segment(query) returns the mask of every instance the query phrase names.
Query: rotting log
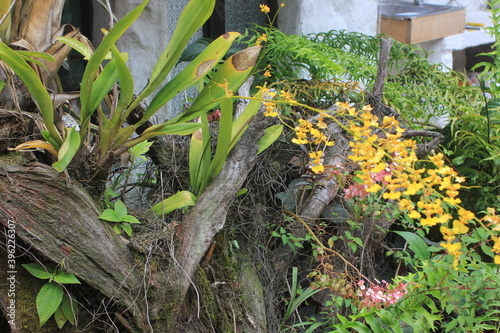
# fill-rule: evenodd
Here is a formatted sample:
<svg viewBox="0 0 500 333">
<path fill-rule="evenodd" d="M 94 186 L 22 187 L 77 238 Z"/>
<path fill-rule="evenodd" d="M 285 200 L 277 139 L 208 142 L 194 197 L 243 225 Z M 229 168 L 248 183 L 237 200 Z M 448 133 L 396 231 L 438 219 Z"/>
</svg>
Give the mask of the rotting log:
<svg viewBox="0 0 500 333">
<path fill-rule="evenodd" d="M 75 274 L 82 280 L 98 290 L 133 316 L 134 325 L 141 331 L 146 331 L 143 326 L 147 321 L 147 313 L 142 303 L 143 297 L 137 297 L 141 294 L 142 277 L 139 270 L 135 268 L 132 254 L 125 244 L 106 223 L 98 219 L 99 210 L 91 198 L 80 186 L 73 182 L 69 186 L 65 174 L 56 172 L 52 167 L 36 162 L 32 162 L 26 165 L 1 165 L 0 170 L 0 223 L 5 226 L 9 223 L 14 223 L 17 237 L 39 254 L 56 263 L 64 261 L 69 271 Z"/>
</svg>

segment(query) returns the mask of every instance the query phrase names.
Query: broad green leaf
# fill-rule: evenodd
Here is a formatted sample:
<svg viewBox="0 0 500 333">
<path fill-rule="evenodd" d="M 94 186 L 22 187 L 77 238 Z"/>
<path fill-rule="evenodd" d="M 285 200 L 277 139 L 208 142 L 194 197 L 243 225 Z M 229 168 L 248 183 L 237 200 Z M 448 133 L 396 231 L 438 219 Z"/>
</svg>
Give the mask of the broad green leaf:
<svg viewBox="0 0 500 333">
<path fill-rule="evenodd" d="M 16 74 L 21 79 L 28 89 L 32 96 L 37 106 L 41 111 L 44 123 L 50 135 L 56 143 L 56 150 L 61 145 L 62 139 L 54 124 L 54 111 L 52 105 L 52 99 L 38 76 L 32 68 L 28 65 L 24 59 L 6 45 L 4 43 L 0 43 L 0 59 L 4 61 Z"/>
<path fill-rule="evenodd" d="M 80 135 L 78 131 L 74 128 L 66 128 L 66 137 L 59 151 L 58 156 L 58 161 L 52 165 L 58 172 L 62 172 L 69 164 L 77 152 L 80 146 Z"/>
<path fill-rule="evenodd" d="M 279 124 L 269 127 L 265 130 L 265 134 L 261 137 L 258 143 L 258 155 L 266 149 L 278 139 L 281 134 L 283 130 L 283 125 Z"/>
<path fill-rule="evenodd" d="M 54 276 L 53 280 L 62 284 L 80 284 L 80 282 L 76 276 L 72 273 L 64 272 L 65 271 L 60 271 Z"/>
<path fill-rule="evenodd" d="M 62 328 L 65 324 L 67 321 L 66 317 L 65 317 L 63 312 L 61 308 L 61 306 L 59 306 L 55 312 L 54 315 L 54 319 L 59 329 L 63 329 Z"/>
<path fill-rule="evenodd" d="M 133 231 L 131 225 L 128 223 L 121 223 L 120 225 L 121 229 L 125 231 L 125 232 L 129 237 L 132 236 Z"/>
<path fill-rule="evenodd" d="M 148 159 L 142 155 L 145 155 L 149 150 L 153 142 L 152 142 L 145 141 L 140 143 L 129 149 L 130 156 L 131 160 L 136 161 L 134 160 L 141 159 L 145 161 Z"/>
<path fill-rule="evenodd" d="M 53 277 L 54 276 L 54 272 L 51 268 L 47 268 L 37 263 L 31 263 L 29 264 L 22 264 L 22 265 L 29 273 L 37 278 L 42 279 L 49 279 Z"/>
<path fill-rule="evenodd" d="M 166 199 L 153 206 L 152 210 L 155 214 L 160 216 L 164 214 L 167 214 L 173 211 L 173 210 L 189 206 L 194 206 L 196 202 L 196 198 L 191 192 L 187 191 L 180 191 Z"/>
<path fill-rule="evenodd" d="M 112 222 L 121 222 L 121 216 L 120 216 L 112 209 L 107 209 L 102 212 L 102 214 L 97 218 L 104 220 Z"/>
<path fill-rule="evenodd" d="M 55 312 L 61 303 L 63 296 L 63 290 L 61 286 L 55 282 L 49 282 L 42 287 L 38 293 L 36 300 L 36 306 L 40 321 L 40 326 L 42 326 Z"/>
<path fill-rule="evenodd" d="M 140 222 L 135 216 L 129 215 L 125 215 L 121 217 L 121 221 L 129 223 L 134 223 L 139 224 Z"/>
<path fill-rule="evenodd" d="M 233 42 L 240 34 L 236 32 L 229 32 L 219 37 L 213 42 L 183 70 L 167 83 L 155 96 L 149 105 L 142 119 L 136 126 L 140 126 L 152 116 L 166 103 L 171 99 L 206 76 L 212 69 L 219 62 L 229 49 Z"/>
<path fill-rule="evenodd" d="M 60 307 L 66 319 L 73 325 L 75 324 L 76 317 L 78 313 L 78 306 L 76 302 L 76 301 L 66 294 L 64 294 L 63 297 Z"/>
<path fill-rule="evenodd" d="M 402 231 L 393 231 L 402 237 L 408 242 L 408 248 L 414 252 L 417 259 L 423 260 L 427 260 L 431 258 L 431 253 L 428 246 L 422 238 L 415 234 L 410 232 Z"/>
<path fill-rule="evenodd" d="M 359 314 L 363 316 L 361 317 L 369 324 L 372 331 L 375 332 L 383 332 L 384 330 L 381 323 L 379 319 L 374 316 L 374 311 L 366 311 L 366 309 L 361 310 L 363 311 L 363 312 Z"/>
<path fill-rule="evenodd" d="M 253 46 L 238 52 L 225 61 L 209 83 L 204 88 L 196 98 L 190 108 L 183 114 L 168 122 L 173 123 L 184 122 L 196 118 L 201 114 L 217 106 L 223 98 L 227 98 L 228 93 L 236 91 L 247 78 L 251 72 L 260 52 L 261 46 Z"/>
<path fill-rule="evenodd" d="M 120 224 L 114 224 L 113 227 L 113 229 L 117 235 L 120 235 L 122 231 Z"/>
<path fill-rule="evenodd" d="M 127 209 L 124 203 L 120 200 L 116 200 L 114 204 L 114 209 L 116 213 L 120 218 L 126 215 L 127 215 Z"/>
<path fill-rule="evenodd" d="M 235 196 L 237 197 L 242 195 L 248 192 L 248 188 L 244 188 L 239 190 L 238 191 Z"/>
</svg>

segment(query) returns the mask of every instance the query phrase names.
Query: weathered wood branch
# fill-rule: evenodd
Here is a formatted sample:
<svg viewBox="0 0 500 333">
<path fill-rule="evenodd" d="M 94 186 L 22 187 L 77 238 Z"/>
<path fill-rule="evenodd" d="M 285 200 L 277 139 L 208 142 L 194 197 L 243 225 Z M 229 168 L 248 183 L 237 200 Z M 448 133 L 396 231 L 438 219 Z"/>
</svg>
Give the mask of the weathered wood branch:
<svg viewBox="0 0 500 333">
<path fill-rule="evenodd" d="M 16 226 L 16 236 L 27 244 L 39 254 L 56 263 L 64 259 L 70 272 L 75 273 L 79 278 L 100 291 L 123 308 L 134 314 L 135 324 L 140 327 L 146 322 L 147 314 L 141 300 L 137 295 L 141 292 L 142 277 L 139 271 L 133 266 L 134 260 L 130 251 L 121 239 L 117 236 L 109 225 L 98 219 L 99 210 L 87 193 L 74 182 L 68 187 L 66 177 L 49 166 L 36 162 L 24 166 L 14 165 L 5 165 L 0 168 L 0 223 L 5 225 L 12 220 Z"/>
<path fill-rule="evenodd" d="M 381 100 L 382 100 L 383 91 L 387 74 L 387 65 L 389 58 L 390 54 L 390 50 L 393 44 L 393 40 L 389 38 L 381 37 L 381 46 L 379 56 L 379 63 L 372 94 L 369 99 L 372 106 L 373 113 L 379 116 L 382 112 L 381 108 L 382 106 Z"/>
<path fill-rule="evenodd" d="M 338 181 L 335 177 L 331 177 L 322 181 L 321 186 L 316 186 L 306 205 L 300 212 L 301 217 L 307 222 L 310 222 L 319 217 L 325 208 L 336 196 L 340 190 Z M 337 167 L 340 170 L 347 167 L 350 163 L 346 156 L 349 150 L 349 140 L 341 127 L 336 123 L 332 123 L 328 125 L 330 137 L 335 143 L 332 147 L 326 150 L 325 165 Z"/>
<path fill-rule="evenodd" d="M 255 164 L 257 157 L 258 140 L 263 134 L 269 123 L 269 119 L 264 117 L 260 111 L 230 154 L 221 172 L 214 182 L 199 198 L 193 209 L 181 224 L 179 234 L 179 244 L 175 252 L 176 260 L 183 270 L 178 270 L 177 288 L 181 302 L 184 298 L 191 283 L 187 277 L 192 277 L 198 265 L 211 244 L 216 233 L 222 229 L 226 222 L 226 216 L 235 196 Z"/>
</svg>

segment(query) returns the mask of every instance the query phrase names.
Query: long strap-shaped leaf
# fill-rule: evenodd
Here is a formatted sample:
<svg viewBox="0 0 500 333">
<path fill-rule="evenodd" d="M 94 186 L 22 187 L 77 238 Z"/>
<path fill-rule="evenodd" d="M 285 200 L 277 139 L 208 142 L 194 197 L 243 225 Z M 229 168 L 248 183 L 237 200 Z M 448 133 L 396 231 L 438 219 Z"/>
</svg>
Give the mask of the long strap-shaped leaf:
<svg viewBox="0 0 500 333">
<path fill-rule="evenodd" d="M 187 135 L 191 134 L 200 128 L 202 124 L 195 123 L 191 123 L 168 124 L 165 123 L 157 125 L 152 126 L 145 130 L 141 135 L 126 142 L 122 146 L 117 148 L 116 154 L 119 154 L 123 152 L 127 149 L 137 144 L 150 139 L 151 138 L 162 135 Z"/>
<path fill-rule="evenodd" d="M 211 162 L 211 151 L 209 127 L 206 115 L 203 115 L 199 118 L 201 122 L 202 127 L 192 134 L 190 143 L 189 158 L 189 165 L 190 179 L 192 190 L 196 195 L 199 195 L 201 186 L 208 173 Z"/>
<path fill-rule="evenodd" d="M 215 6 L 215 0 L 191 0 L 186 6 L 179 18 L 177 25 L 167 47 L 163 52 L 155 66 L 151 75 L 147 86 L 130 106 L 128 110 L 132 110 L 138 105 L 154 91 L 158 88 L 175 65 L 179 59 L 187 44 L 196 31 L 209 19 Z"/>
<path fill-rule="evenodd" d="M 110 30 L 89 60 L 82 79 L 81 86 L 81 135 L 84 136 L 88 128 L 88 124 L 90 117 L 94 111 L 92 108 L 92 88 L 102 62 L 108 54 L 110 50 L 115 43 L 140 15 L 149 1 L 150 0 L 144 0 L 143 2 L 123 18 Z"/>
<path fill-rule="evenodd" d="M 54 124 L 54 112 L 51 97 L 35 72 L 26 62 L 24 59 L 6 45 L 4 43 L 0 43 L 0 59 L 4 61 L 19 77 L 24 83 L 30 92 L 36 104 L 40 110 L 46 127 L 52 139 L 58 145 L 56 148 L 57 150 L 62 143 L 62 139 Z"/>
<path fill-rule="evenodd" d="M 247 78 L 254 66 L 261 48 L 261 46 L 254 46 L 238 52 L 225 61 L 224 63 L 214 76 L 209 84 L 202 90 L 189 109 L 181 115 L 169 121 L 171 123 L 184 122 L 195 118 L 216 106 L 221 100 L 227 96 L 228 91 L 236 91 Z"/>
<path fill-rule="evenodd" d="M 206 186 L 211 183 L 220 172 L 230 151 L 230 147 L 232 134 L 233 120 L 232 122 L 233 112 L 233 100 L 228 98 L 223 100 L 221 103 L 221 116 L 219 122 L 219 131 L 217 141 L 216 151 L 209 168 L 200 188 L 200 192 L 203 192 Z"/>
<path fill-rule="evenodd" d="M 140 122 L 134 126 L 140 126 L 159 110 L 162 106 L 175 96 L 200 80 L 210 72 L 214 66 L 218 64 L 222 57 L 226 54 L 233 42 L 240 34 L 236 32 L 230 32 L 221 36 L 210 44 L 183 70 L 165 85 L 152 100 Z"/>
</svg>

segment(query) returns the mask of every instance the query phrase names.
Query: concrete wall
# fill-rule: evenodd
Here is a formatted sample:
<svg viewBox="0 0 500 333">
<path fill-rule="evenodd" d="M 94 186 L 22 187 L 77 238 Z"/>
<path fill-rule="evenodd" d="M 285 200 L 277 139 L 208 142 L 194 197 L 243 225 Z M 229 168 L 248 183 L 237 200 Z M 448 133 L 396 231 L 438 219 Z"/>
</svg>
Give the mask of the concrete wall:
<svg viewBox="0 0 500 333">
<path fill-rule="evenodd" d="M 344 29 L 371 35 L 377 34 L 378 18 L 378 11 L 377 13 L 378 0 L 287 0 L 285 7 L 282 8 L 278 20 L 278 27 L 287 34 L 304 34 L 324 32 L 332 30 L 340 30 Z"/>
<path fill-rule="evenodd" d="M 280 13 L 277 26 L 286 33 L 300 35 L 304 34 L 326 32 L 332 30 L 345 30 L 363 33 L 369 35 L 375 35 L 378 31 L 379 20 L 378 5 L 381 1 L 397 2 L 402 0 L 287 0 L 285 6 Z M 461 67 L 454 58 L 454 54 L 459 54 L 461 50 L 483 44 L 492 43 L 492 39 L 484 30 L 471 32 L 467 31 L 463 34 L 451 36 L 442 39 L 421 43 L 426 50 L 433 52 L 429 59 L 434 62 L 440 62 L 451 68 Z M 492 22 L 488 19 L 489 14 L 486 10 L 486 0 L 423 0 L 423 2 L 444 5 L 449 4 L 466 8 L 466 21 L 483 23 L 488 26 Z"/>
<path fill-rule="evenodd" d="M 154 0 L 149 2 L 147 6 L 140 17 L 122 37 L 118 43 L 118 47 L 121 52 L 129 52 L 129 58 L 128 65 L 134 78 L 135 88 L 136 93 L 139 93 L 146 85 L 152 70 L 157 60 L 167 45 L 175 28 L 177 20 L 185 6 L 190 0 Z M 179 114 L 185 98 L 182 96 L 177 98 L 157 113 L 153 120 L 157 123 L 161 123 Z M 103 36 L 99 31 L 103 27 L 108 28 L 109 24 L 109 14 L 98 4 L 94 4 L 94 36 Z M 142 0 L 133 0 L 123 1 L 115 0 L 111 2 L 114 14 L 119 20 L 142 2 Z M 202 32 L 200 31 L 195 34 L 194 39 L 202 38 Z M 191 90 L 187 92 L 189 96 L 193 95 L 195 91 Z M 174 73 L 178 72 L 181 68 L 177 68 Z M 99 39 L 93 42 L 97 45 Z"/>
</svg>

